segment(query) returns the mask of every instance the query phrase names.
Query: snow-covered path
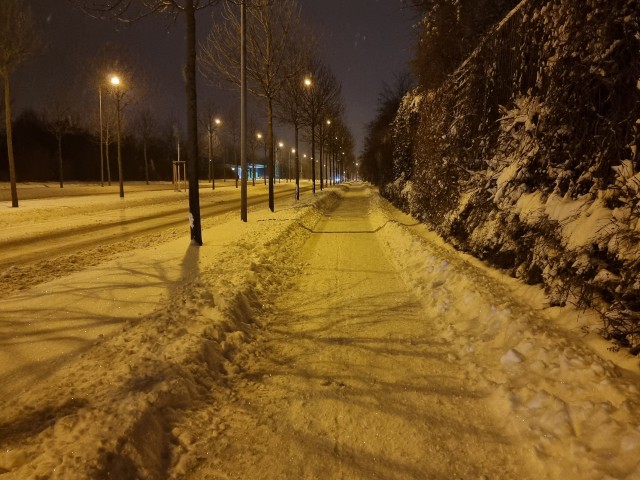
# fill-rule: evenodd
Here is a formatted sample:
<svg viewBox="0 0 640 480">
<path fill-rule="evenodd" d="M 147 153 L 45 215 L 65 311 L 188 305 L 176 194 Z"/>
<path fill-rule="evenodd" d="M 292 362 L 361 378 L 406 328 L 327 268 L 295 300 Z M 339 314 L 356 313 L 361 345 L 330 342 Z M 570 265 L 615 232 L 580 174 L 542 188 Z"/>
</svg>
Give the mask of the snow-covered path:
<svg viewBox="0 0 640 480">
<path fill-rule="evenodd" d="M 321 222 L 303 248 L 304 272 L 294 288 L 283 292 L 268 320 L 256 362 L 246 366 L 247 370 L 233 390 L 231 402 L 220 405 L 221 420 L 227 424 L 226 439 L 221 443 L 214 438 L 202 443 L 217 450 L 210 463 L 203 466 L 193 478 L 311 479 L 436 478 L 535 478 L 522 445 L 501 428 L 486 404 L 486 394 L 465 380 L 465 367 L 453 359 L 450 343 L 443 339 L 415 296 L 410 293 L 384 252 L 369 214 L 371 197 L 369 188 L 362 186 L 350 190 L 338 206 Z M 206 427 L 201 435 L 212 431 Z"/>
<path fill-rule="evenodd" d="M 590 314 L 547 305 L 539 287 L 525 285 L 447 246 L 438 236 L 391 206 L 366 185 L 353 184 L 279 203 L 275 214 L 260 206 L 252 209 L 249 223 L 240 222 L 235 214 L 209 219 L 202 248 L 189 245 L 187 234 L 168 229 L 144 245 L 93 266 L 81 257 L 81 266 L 48 282 L 35 277 L 0 303 L 0 479 L 270 479 L 379 478 L 392 479 L 543 478 L 563 480 L 635 480 L 640 478 L 640 395 L 637 357 L 606 351 L 607 344 L 593 332 Z M 64 216 L 92 199 L 82 197 L 46 211 L 64 225 Z M 152 216 L 156 203 L 151 195 L 143 201 Z M 72 214 L 69 229 L 83 222 Z M 102 246 L 97 245 L 80 253 L 86 256 Z"/>
</svg>

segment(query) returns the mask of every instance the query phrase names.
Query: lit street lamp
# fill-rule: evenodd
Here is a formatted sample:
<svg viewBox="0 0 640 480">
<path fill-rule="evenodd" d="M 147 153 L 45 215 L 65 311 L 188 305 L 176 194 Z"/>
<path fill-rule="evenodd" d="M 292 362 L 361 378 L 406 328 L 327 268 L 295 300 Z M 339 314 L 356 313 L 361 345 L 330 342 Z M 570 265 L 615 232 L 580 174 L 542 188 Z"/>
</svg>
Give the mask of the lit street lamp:
<svg viewBox="0 0 640 480">
<path fill-rule="evenodd" d="M 280 159 L 280 149 L 284 148 L 284 143 L 279 141 L 278 146 L 278 147 L 276 151 L 276 162 L 277 166 L 276 171 L 278 174 L 278 183 L 280 183 L 282 174 L 281 169 L 282 171 L 282 167 Z M 275 178 L 274 181 L 275 183 Z"/>
<path fill-rule="evenodd" d="M 121 97 L 122 99 L 121 80 L 117 75 L 111 76 L 111 83 L 113 86 L 113 93 L 116 101 L 117 135 L 117 153 L 118 171 L 119 179 L 120 197 L 124 199 L 123 176 L 121 146 Z"/>
<path fill-rule="evenodd" d="M 315 107 L 315 100 L 312 93 L 313 85 L 313 80 L 309 76 L 304 78 L 303 83 L 304 87 L 308 90 L 310 96 L 311 112 L 311 155 L 310 153 L 311 164 L 312 190 L 314 194 L 316 193 L 315 180 L 315 161 L 314 163 L 315 155 L 315 114 L 316 116 Z"/>
<path fill-rule="evenodd" d="M 219 127 L 222 123 L 220 119 L 216 117 L 212 120 L 211 116 L 207 124 L 208 144 L 209 170 L 209 178 L 212 183 L 212 190 L 216 189 L 215 188 L 215 165 L 213 162 L 213 157 L 212 153 L 213 147 L 213 138 L 214 128 Z"/>
<path fill-rule="evenodd" d="M 306 161 L 307 155 L 305 154 L 303 154 L 303 161 L 301 167 L 301 176 L 305 177 L 304 176 L 304 166 L 303 166 Z"/>
<path fill-rule="evenodd" d="M 264 184 L 266 185 L 267 180 L 266 177 L 266 171 L 265 173 L 266 167 L 267 158 L 266 145 L 266 139 L 259 131 L 256 135 L 257 139 L 263 143 L 264 151 L 264 159 L 263 170 Z"/>
<path fill-rule="evenodd" d="M 332 136 L 330 132 L 331 122 L 330 118 L 326 120 L 327 130 L 327 136 L 328 140 L 327 151 L 325 157 L 325 182 L 331 185 L 332 181 L 333 172 L 330 166 L 331 162 L 331 140 Z"/>
<path fill-rule="evenodd" d="M 288 158 L 288 177 L 287 181 L 288 183 L 291 179 L 291 154 L 295 154 L 296 150 L 293 147 L 290 151 Z"/>
</svg>

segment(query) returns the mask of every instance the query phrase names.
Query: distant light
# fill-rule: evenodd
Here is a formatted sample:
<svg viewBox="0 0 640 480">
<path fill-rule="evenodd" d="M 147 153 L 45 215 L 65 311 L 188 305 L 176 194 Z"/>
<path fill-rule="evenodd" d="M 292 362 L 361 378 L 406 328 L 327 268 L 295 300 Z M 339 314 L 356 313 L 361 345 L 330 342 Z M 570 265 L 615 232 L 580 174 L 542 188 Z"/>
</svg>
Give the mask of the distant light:
<svg viewBox="0 0 640 480">
<path fill-rule="evenodd" d="M 306 87 L 310 87 L 312 86 L 312 82 L 311 78 L 307 77 L 304 80 L 304 84 Z"/>
<path fill-rule="evenodd" d="M 296 152 L 295 148 L 292 148 L 291 151 L 291 153 L 295 153 Z"/>
<path fill-rule="evenodd" d="M 279 142 L 278 145 L 280 148 L 284 147 L 284 143 L 283 142 Z"/>
<path fill-rule="evenodd" d="M 215 118 L 214 121 L 216 125 L 220 125 L 222 123 L 220 119 L 219 118 Z"/>
<path fill-rule="evenodd" d="M 258 139 L 262 139 L 262 137 L 263 137 L 261 133 L 258 132 L 256 135 L 256 136 Z"/>
<path fill-rule="evenodd" d="M 331 120 L 327 119 L 329 120 L 326 121 L 327 125 L 331 125 Z"/>
<path fill-rule="evenodd" d="M 114 76 L 111 77 L 111 83 L 115 86 L 119 86 L 120 84 L 120 79 L 119 77 L 114 75 Z"/>
</svg>

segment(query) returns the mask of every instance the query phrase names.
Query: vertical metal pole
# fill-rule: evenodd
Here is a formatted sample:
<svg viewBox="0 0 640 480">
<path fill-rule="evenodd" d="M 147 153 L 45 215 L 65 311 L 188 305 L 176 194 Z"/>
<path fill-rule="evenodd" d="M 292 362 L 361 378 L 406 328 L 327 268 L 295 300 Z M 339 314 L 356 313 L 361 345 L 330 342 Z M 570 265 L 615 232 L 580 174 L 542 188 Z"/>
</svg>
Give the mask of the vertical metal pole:
<svg viewBox="0 0 640 480">
<path fill-rule="evenodd" d="M 100 145 L 100 170 L 101 186 L 104 187 L 104 153 L 103 149 L 104 145 L 103 130 L 103 122 L 102 101 L 101 86 L 99 86 L 99 111 Z"/>
<path fill-rule="evenodd" d="M 117 155 L 118 163 L 119 185 L 120 197 L 124 199 L 123 176 L 122 158 L 121 143 L 121 114 L 120 97 L 120 93 L 116 90 L 116 103 L 117 125 Z"/>
<path fill-rule="evenodd" d="M 264 182 L 265 186 L 267 184 L 266 167 L 267 161 L 266 142 L 266 138 L 265 138 L 263 143 L 264 147 L 264 161 L 263 172 Z"/>
<path fill-rule="evenodd" d="M 241 11 L 241 134 L 241 191 L 241 220 L 247 223 L 247 164 L 246 160 L 247 134 L 247 96 L 246 73 L 246 2 L 243 0 L 240 5 Z"/>
</svg>

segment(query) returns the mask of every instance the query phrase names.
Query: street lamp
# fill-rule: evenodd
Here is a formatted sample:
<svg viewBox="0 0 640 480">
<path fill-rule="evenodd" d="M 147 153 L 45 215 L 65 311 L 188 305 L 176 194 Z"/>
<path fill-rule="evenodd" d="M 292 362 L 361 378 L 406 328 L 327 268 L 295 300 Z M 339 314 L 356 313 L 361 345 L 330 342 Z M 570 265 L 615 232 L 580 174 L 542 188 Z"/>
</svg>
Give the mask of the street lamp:
<svg viewBox="0 0 640 480">
<path fill-rule="evenodd" d="M 266 175 L 266 164 L 267 160 L 266 143 L 266 139 L 259 131 L 256 135 L 257 139 L 263 143 L 264 151 L 264 158 L 263 171 L 264 183 L 266 186 L 266 180 L 267 182 Z"/>
<path fill-rule="evenodd" d="M 219 117 L 213 118 L 209 117 L 209 120 L 207 124 L 208 144 L 209 170 L 209 178 L 212 183 L 212 190 L 215 190 L 215 165 L 213 162 L 213 137 L 214 129 L 220 126 L 222 122 Z"/>
<path fill-rule="evenodd" d="M 331 140 L 333 136 L 330 132 L 331 122 L 330 118 L 326 120 L 327 130 L 327 136 L 328 140 L 327 151 L 327 157 L 325 161 L 325 177 L 328 181 L 329 185 L 333 185 L 333 170 L 332 159 L 331 154 L 332 154 L 331 150 L 332 142 Z"/>
<path fill-rule="evenodd" d="M 116 102 L 117 126 L 117 156 L 119 180 L 120 197 L 124 199 L 123 177 L 121 147 L 121 97 L 122 99 L 121 80 L 116 74 L 111 77 L 111 83 L 113 86 L 113 92 Z"/>
<path fill-rule="evenodd" d="M 315 100 L 312 95 L 313 83 L 311 76 L 306 76 L 303 81 L 304 88 L 308 90 L 310 95 L 309 100 L 311 111 L 311 155 L 310 153 L 311 164 L 312 190 L 314 194 L 316 193 L 315 180 L 315 161 L 314 163 L 315 155 L 315 118 L 316 114 L 315 109 Z"/>
<path fill-rule="evenodd" d="M 301 176 L 304 177 L 304 163 L 305 163 L 307 158 L 307 154 L 303 154 L 302 157 L 303 157 L 303 161 L 300 167 L 301 172 Z"/>
<path fill-rule="evenodd" d="M 279 168 L 276 168 L 276 172 L 280 171 L 278 175 L 278 183 L 282 182 L 281 181 L 281 171 L 282 167 L 280 159 L 280 149 L 284 148 L 284 143 L 280 141 L 279 143 L 278 141 L 278 147 L 276 151 L 276 163 Z"/>
<path fill-rule="evenodd" d="M 291 179 L 291 154 L 295 154 L 296 151 L 295 148 L 292 148 L 289 154 L 288 159 L 288 183 Z"/>
<path fill-rule="evenodd" d="M 104 187 L 104 138 L 103 119 L 102 96 L 102 83 L 101 81 L 98 87 L 99 95 L 99 117 L 100 139 L 100 170 L 101 186 Z M 110 185 L 110 173 L 109 175 L 109 187 Z"/>
</svg>

